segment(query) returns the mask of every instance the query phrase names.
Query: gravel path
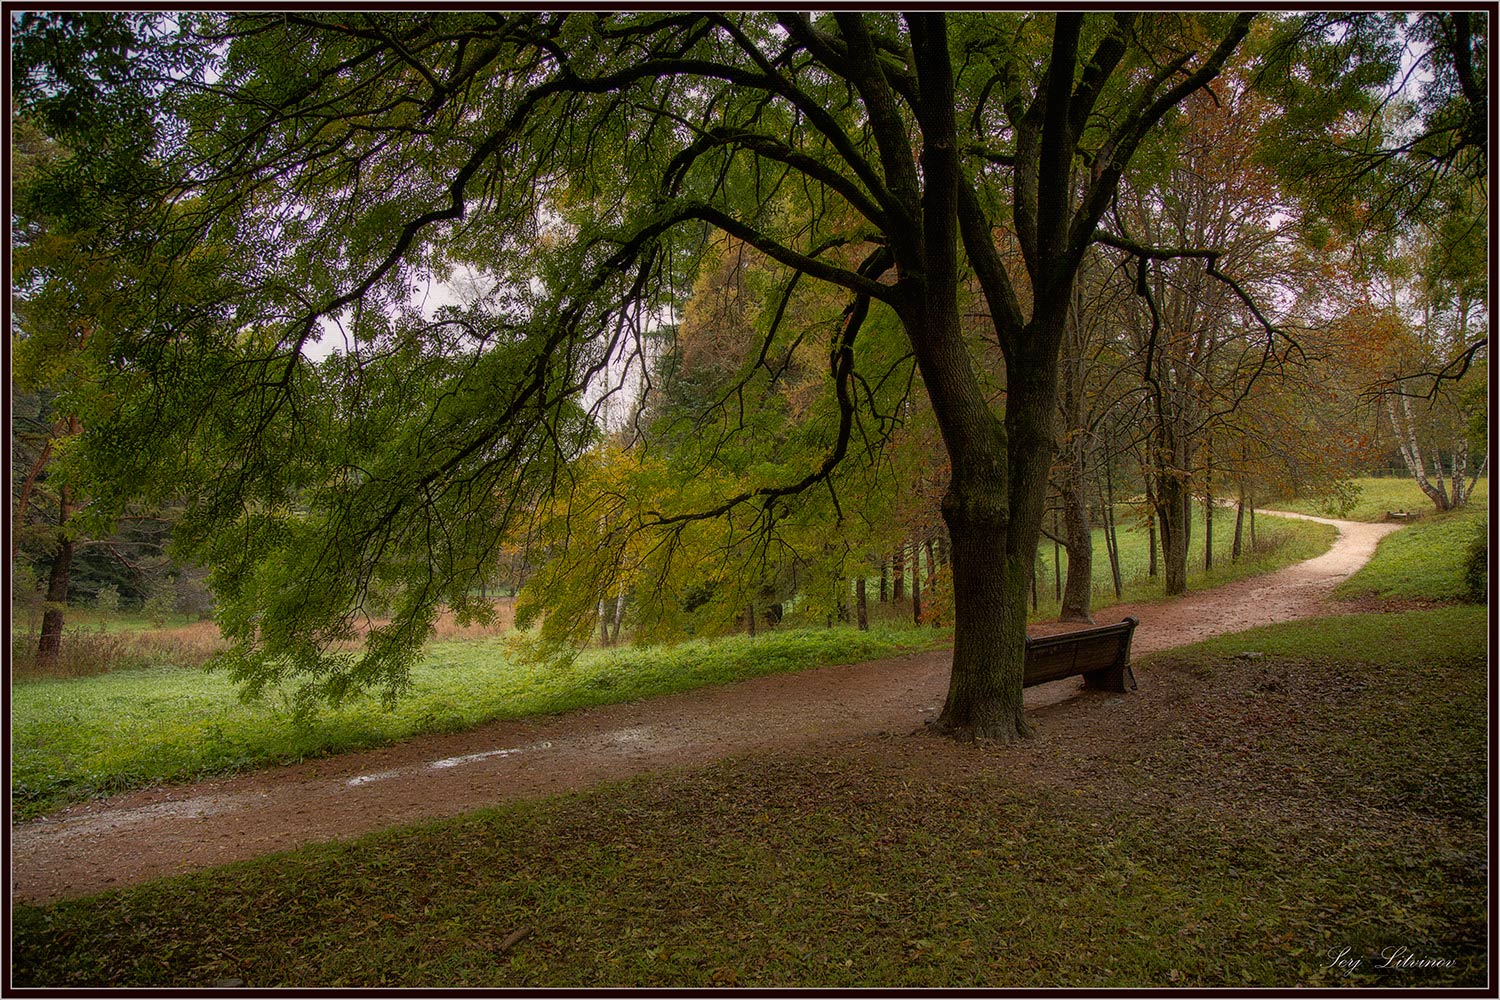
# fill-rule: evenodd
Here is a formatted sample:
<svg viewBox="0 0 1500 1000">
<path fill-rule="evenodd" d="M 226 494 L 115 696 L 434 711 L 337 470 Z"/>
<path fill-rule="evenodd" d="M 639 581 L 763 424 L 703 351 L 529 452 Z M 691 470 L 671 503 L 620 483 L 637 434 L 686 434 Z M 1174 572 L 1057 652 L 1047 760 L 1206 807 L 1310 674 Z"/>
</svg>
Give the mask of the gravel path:
<svg viewBox="0 0 1500 1000">
<path fill-rule="evenodd" d="M 951 653 L 935 652 L 768 677 L 556 716 L 498 722 L 461 733 L 419 737 L 383 748 L 198 783 L 156 788 L 76 806 L 11 828 L 11 874 L 14 900 L 36 902 L 86 895 L 159 877 L 430 818 L 449 816 L 501 801 L 547 795 L 646 773 L 694 766 L 761 749 L 806 746 L 880 732 L 910 733 L 937 712 L 944 698 Z M 1309 518 L 1338 526 L 1340 534 L 1327 554 L 1274 573 L 1170 601 L 1112 606 L 1096 616 L 1102 625 L 1132 614 L 1139 619 L 1133 652 L 1148 653 L 1255 626 L 1336 612 L 1328 603 L 1331 589 L 1369 560 L 1380 537 L 1400 526 Z M 1061 706 L 1080 692 L 1075 678 L 1027 689 L 1028 709 Z M 1150 697 L 1150 666 L 1135 669 L 1143 697 Z M 1065 631 L 1075 626 L 1035 627 L 1036 634 Z"/>
</svg>

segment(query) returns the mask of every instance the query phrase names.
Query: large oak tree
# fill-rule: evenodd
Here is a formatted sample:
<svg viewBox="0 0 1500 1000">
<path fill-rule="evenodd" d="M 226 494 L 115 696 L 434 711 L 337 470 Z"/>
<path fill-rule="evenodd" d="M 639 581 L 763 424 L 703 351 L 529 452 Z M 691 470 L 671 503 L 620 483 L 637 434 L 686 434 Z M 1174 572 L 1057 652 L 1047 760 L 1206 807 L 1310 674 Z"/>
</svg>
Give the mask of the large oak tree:
<svg viewBox="0 0 1500 1000">
<path fill-rule="evenodd" d="M 121 282 L 91 344 L 110 370 L 83 423 L 102 507 L 161 481 L 194 486 L 182 541 L 215 561 L 222 622 L 252 687 L 295 676 L 324 698 L 377 682 L 398 692 L 440 602 L 482 614 L 468 594 L 526 516 L 558 491 L 597 432 L 586 410 L 608 373 L 649 363 L 646 333 L 682 306 L 708 232 L 728 235 L 784 268 L 791 281 L 824 283 L 844 295 L 842 320 L 828 347 L 828 383 L 836 404 L 821 455 L 727 494 L 643 513 L 636 530 L 665 532 L 716 517 L 767 525 L 869 443 L 861 338 L 873 311 L 893 316 L 904 332 L 943 437 L 952 476 L 941 505 L 951 538 L 956 623 L 952 680 L 939 725 L 956 734 L 1008 739 L 1028 731 L 1021 700 L 1025 606 L 1053 450 L 1059 350 L 1078 269 L 1137 150 L 1189 97 L 1212 83 L 1250 30 L 1252 16 L 1224 14 L 602 14 L 337 12 L 134 18 L 23 17 L 17 63 L 23 100 L 54 131 L 102 147 L 104 169 L 75 164 L 55 177 L 59 201 L 108 209 L 88 224 Z M 414 310 L 412 287 L 462 262 L 493 276 L 501 308 Z M 1004 362 L 1000 406 L 986 392 L 981 348 L 960 322 L 960 297 L 972 274 Z M 339 328 L 350 349 L 315 363 L 306 348 Z M 374 612 L 390 614 L 357 655 L 342 646 Z M 152 109 L 112 120 L 110 110 L 134 101 Z"/>
</svg>

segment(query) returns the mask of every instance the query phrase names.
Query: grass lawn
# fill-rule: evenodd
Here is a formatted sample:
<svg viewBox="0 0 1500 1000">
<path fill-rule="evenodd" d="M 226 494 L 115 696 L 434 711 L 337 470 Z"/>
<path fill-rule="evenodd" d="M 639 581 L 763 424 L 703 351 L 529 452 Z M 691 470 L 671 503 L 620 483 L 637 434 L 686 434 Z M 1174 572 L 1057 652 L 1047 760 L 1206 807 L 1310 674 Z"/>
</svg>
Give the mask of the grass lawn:
<svg viewBox="0 0 1500 1000">
<path fill-rule="evenodd" d="M 1016 747 L 965 746 L 926 736 L 871 738 L 813 751 L 751 757 L 308 849 L 43 908 L 14 911 L 13 986 L 206 987 L 231 977 L 251 987 L 962 987 L 1484 987 L 1486 982 L 1486 673 L 1484 607 L 1447 607 L 1399 614 L 1364 614 L 1257 629 L 1145 660 L 1140 695 L 1086 697 L 1040 720 L 1040 738 Z"/>
<path fill-rule="evenodd" d="M 1465 578 L 1466 552 L 1472 540 L 1486 529 L 1486 508 L 1470 506 L 1449 513 L 1429 515 L 1381 540 L 1373 558 L 1355 574 L 1335 588 L 1335 597 L 1350 599 L 1370 596 L 1389 599 L 1463 600 L 1466 593 Z"/>
<path fill-rule="evenodd" d="M 1265 506 L 1275 509 L 1321 516 L 1334 516 L 1357 521 L 1377 522 L 1386 520 L 1388 512 L 1404 511 L 1429 517 L 1436 512 L 1432 502 L 1421 490 L 1413 478 L 1364 477 L 1354 481 L 1358 494 L 1355 504 L 1347 514 L 1330 513 L 1326 507 L 1314 500 L 1286 499 L 1266 502 Z M 1471 508 L 1482 510 L 1487 507 L 1487 478 L 1482 478 L 1477 482 L 1470 504 Z"/>
<path fill-rule="evenodd" d="M 375 696 L 359 698 L 300 725 L 292 721 L 288 705 L 242 702 L 224 674 L 165 666 L 62 680 L 34 680 L 12 684 L 12 803 L 17 819 L 30 818 L 72 801 L 165 781 L 185 780 L 369 747 L 426 732 L 459 731 L 491 720 L 555 713 L 586 706 L 625 701 L 754 676 L 880 658 L 941 645 L 951 639 L 945 631 L 877 625 L 865 633 L 852 628 L 790 630 L 683 643 L 675 647 L 588 651 L 565 670 L 509 663 L 501 638 L 434 643 L 414 673 L 414 688 L 389 712 Z"/>
</svg>

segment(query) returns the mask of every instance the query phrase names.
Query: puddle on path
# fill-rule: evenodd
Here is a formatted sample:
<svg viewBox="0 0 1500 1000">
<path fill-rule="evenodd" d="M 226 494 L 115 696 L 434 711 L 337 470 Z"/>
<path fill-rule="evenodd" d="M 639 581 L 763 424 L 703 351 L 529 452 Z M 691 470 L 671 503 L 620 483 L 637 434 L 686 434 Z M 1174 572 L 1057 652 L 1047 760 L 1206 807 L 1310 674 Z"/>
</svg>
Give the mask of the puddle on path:
<svg viewBox="0 0 1500 1000">
<path fill-rule="evenodd" d="M 428 762 L 423 764 L 358 776 L 346 780 L 345 785 L 349 787 L 358 787 L 409 774 L 432 770 L 444 770 L 487 759 L 511 756 L 525 752 L 552 748 L 552 741 L 543 741 L 525 746 L 512 748 L 501 748 Z"/>
</svg>

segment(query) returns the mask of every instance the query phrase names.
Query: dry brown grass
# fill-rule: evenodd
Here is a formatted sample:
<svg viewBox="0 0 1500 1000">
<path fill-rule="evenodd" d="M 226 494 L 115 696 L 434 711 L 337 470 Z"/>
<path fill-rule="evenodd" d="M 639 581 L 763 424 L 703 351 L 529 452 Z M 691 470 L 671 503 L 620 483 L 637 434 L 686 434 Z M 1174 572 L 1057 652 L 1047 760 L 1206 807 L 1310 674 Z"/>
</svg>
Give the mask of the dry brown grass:
<svg viewBox="0 0 1500 1000">
<path fill-rule="evenodd" d="M 36 657 L 37 634 L 34 628 L 12 636 L 12 677 L 16 679 L 72 678 L 94 676 L 115 670 L 164 665 L 199 667 L 227 647 L 213 621 L 203 621 L 181 626 L 115 632 L 87 626 L 66 629 L 57 658 L 49 663 L 39 663 Z M 493 600 L 497 616 L 494 624 L 459 626 L 451 612 L 445 611 L 439 618 L 432 641 L 441 642 L 500 636 L 512 626 L 514 600 L 508 597 Z"/>
<path fill-rule="evenodd" d="M 210 621 L 177 628 L 137 631 L 107 631 L 103 629 L 78 628 L 65 630 L 57 657 L 49 662 L 37 661 L 35 634 L 17 637 L 13 643 L 12 676 L 17 679 L 72 678 L 92 676 L 118 670 L 168 664 L 185 667 L 200 667 L 216 652 L 225 647 L 216 627 Z"/>
</svg>

